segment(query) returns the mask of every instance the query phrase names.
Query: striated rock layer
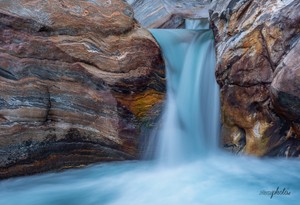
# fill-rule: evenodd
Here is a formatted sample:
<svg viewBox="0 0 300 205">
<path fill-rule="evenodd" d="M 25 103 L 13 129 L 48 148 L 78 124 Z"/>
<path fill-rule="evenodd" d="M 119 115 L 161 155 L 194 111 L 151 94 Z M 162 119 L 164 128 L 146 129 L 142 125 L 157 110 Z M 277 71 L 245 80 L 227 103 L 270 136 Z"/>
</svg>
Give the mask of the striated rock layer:
<svg viewBox="0 0 300 205">
<path fill-rule="evenodd" d="M 217 68 L 216 72 L 217 80 L 221 87 L 222 115 L 222 136 L 224 145 L 235 152 L 239 152 L 259 156 L 300 156 L 300 55 L 300 12 L 300 2 L 296 0 L 242 0 L 220 1 L 214 0 L 210 16 L 215 35 L 217 55 Z"/>
<path fill-rule="evenodd" d="M 180 28 L 184 26 L 184 22 L 185 18 L 203 18 L 208 19 L 208 6 L 211 0 L 125 0 L 130 4 L 134 10 L 134 17 L 138 20 L 140 24 L 147 28 Z"/>
<path fill-rule="evenodd" d="M 50 1 L 36 0 L 26 0 L 12 1 L 0 0 L 0 160 L 0 178 L 30 174 L 50 170 L 84 165 L 95 162 L 116 160 L 133 159 L 137 158 L 138 137 L 142 129 L 146 129 L 151 126 L 160 113 L 160 106 L 163 99 L 165 90 L 164 67 L 159 48 L 149 32 L 139 27 L 132 16 L 133 12 L 129 5 L 120 0 L 103 1 L 99 0 L 88 1 L 78 0 L 54 0 Z"/>
</svg>

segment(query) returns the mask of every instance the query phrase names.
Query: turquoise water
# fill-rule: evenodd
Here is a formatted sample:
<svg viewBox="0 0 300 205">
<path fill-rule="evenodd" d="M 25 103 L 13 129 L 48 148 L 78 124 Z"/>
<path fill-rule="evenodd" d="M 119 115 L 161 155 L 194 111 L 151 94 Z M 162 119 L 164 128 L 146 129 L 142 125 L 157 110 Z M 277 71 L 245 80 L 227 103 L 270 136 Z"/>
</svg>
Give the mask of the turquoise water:
<svg viewBox="0 0 300 205">
<path fill-rule="evenodd" d="M 153 29 L 151 31 L 161 47 L 166 62 L 167 84 L 167 98 L 162 127 L 159 133 L 158 141 L 155 145 L 156 149 L 155 159 L 161 164 L 166 165 L 184 163 L 206 156 L 210 152 L 214 152 L 217 146 L 217 142 L 220 127 L 219 122 L 219 89 L 215 79 L 214 69 L 216 60 L 215 55 L 213 37 L 212 31 L 207 29 L 197 30 L 181 29 L 183 30 L 169 29 Z"/>
<path fill-rule="evenodd" d="M 219 130 L 219 90 L 214 78 L 215 57 L 211 31 L 203 29 L 201 30 L 155 30 L 151 31 L 161 46 L 164 54 L 167 66 L 168 95 L 161 129 L 158 133 L 158 141 L 149 145 L 155 147 L 155 154 L 152 161 L 138 161 L 114 163 L 109 163 L 56 173 L 49 173 L 27 177 L 21 177 L 0 181 L 0 205 L 226 205 L 298 205 L 300 198 L 300 160 L 286 159 L 258 159 L 249 157 L 233 156 L 217 149 Z M 196 24 L 189 22 L 193 29 L 197 29 Z"/>
<path fill-rule="evenodd" d="M 300 194 L 300 165 L 298 160 L 276 160 L 268 159 L 260 160 L 252 158 L 229 156 L 223 153 L 219 153 L 220 156 L 213 156 L 179 166 L 163 167 L 159 166 L 153 162 L 129 162 L 105 164 L 77 170 L 66 171 L 61 173 L 54 173 L 11 179 L 0 182 L 0 204 L 7 205 L 119 205 L 220 205 L 226 204 L 231 205 L 281 205 L 285 204 L 294 205 L 299 204 Z M 260 191 L 275 191 L 277 187 L 289 189 L 290 195 L 274 195 L 272 199 L 267 195 L 260 195 Z"/>
</svg>

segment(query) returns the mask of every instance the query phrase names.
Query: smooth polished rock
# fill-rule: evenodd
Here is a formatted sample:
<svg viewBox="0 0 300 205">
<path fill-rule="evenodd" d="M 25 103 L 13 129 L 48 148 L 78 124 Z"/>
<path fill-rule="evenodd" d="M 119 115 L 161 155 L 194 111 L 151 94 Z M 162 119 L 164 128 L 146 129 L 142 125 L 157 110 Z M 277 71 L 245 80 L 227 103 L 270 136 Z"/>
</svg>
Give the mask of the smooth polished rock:
<svg viewBox="0 0 300 205">
<path fill-rule="evenodd" d="M 222 132 L 223 145 L 236 152 L 259 156 L 300 156 L 300 138 L 299 125 L 300 115 L 299 111 L 300 101 L 300 94 L 299 89 L 300 83 L 299 66 L 300 12 L 300 2 L 296 0 L 269 0 L 265 1 L 253 0 L 230 0 L 226 1 L 214 0 L 211 5 L 210 19 L 215 36 L 217 56 L 217 65 L 216 72 L 217 80 L 221 88 Z"/>
<path fill-rule="evenodd" d="M 99 1 L 61 0 L 46 1 L 40 0 L 29 0 L 12 1 L 0 0 L 0 161 L 0 178 L 4 178 L 85 165 L 96 162 L 105 161 L 133 159 L 138 158 L 138 142 L 142 130 L 151 128 L 160 114 L 165 91 L 165 80 L 164 65 L 158 45 L 149 32 L 141 28 L 133 18 L 133 11 L 128 4 L 120 0 Z"/>
</svg>

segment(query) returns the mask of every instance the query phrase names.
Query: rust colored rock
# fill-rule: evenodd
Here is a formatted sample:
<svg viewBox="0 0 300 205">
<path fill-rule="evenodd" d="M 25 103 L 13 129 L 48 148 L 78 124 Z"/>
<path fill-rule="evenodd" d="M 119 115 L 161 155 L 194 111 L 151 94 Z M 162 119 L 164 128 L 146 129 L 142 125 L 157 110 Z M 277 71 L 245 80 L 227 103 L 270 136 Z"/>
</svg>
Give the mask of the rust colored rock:
<svg viewBox="0 0 300 205">
<path fill-rule="evenodd" d="M 300 137 L 299 126 L 300 114 L 299 110 L 300 102 L 300 88 L 299 60 L 300 48 L 299 44 L 300 30 L 300 1 L 289 1 L 270 0 L 264 1 L 255 0 L 243 1 L 232 0 L 220 2 L 216 0 L 212 2 L 211 21 L 215 36 L 217 55 L 217 65 L 216 76 L 221 89 L 222 133 L 222 141 L 224 146 L 237 153 L 244 153 L 259 156 L 300 156 Z"/>
<path fill-rule="evenodd" d="M 147 129 L 152 126 L 159 114 L 165 91 L 164 66 L 159 47 L 148 31 L 141 28 L 132 17 L 133 13 L 129 5 L 120 0 L 103 1 L 57 0 L 50 1 L 34 0 L 6 1 L 0 0 L 0 161 L 0 178 L 4 178 L 84 165 L 96 162 L 117 160 L 134 159 L 138 158 L 138 141 L 142 129 Z"/>
</svg>

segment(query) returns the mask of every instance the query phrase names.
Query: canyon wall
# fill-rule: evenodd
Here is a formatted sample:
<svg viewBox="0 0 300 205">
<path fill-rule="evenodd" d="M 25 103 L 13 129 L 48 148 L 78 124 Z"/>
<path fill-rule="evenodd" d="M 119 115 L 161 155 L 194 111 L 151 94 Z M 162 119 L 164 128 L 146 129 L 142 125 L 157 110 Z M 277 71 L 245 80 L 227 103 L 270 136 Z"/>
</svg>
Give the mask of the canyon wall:
<svg viewBox="0 0 300 205">
<path fill-rule="evenodd" d="M 158 45 L 148 31 L 140 27 L 133 17 L 133 12 L 130 6 L 121 0 L 100 1 L 60 0 L 45 1 L 41 0 L 29 0 L 12 1 L 0 0 L 0 161 L 0 178 L 37 173 L 52 170 L 86 165 L 94 162 L 131 159 L 136 159 L 138 155 L 138 141 L 142 130 L 150 129 L 154 121 L 159 115 L 165 91 L 164 65 Z"/>
<path fill-rule="evenodd" d="M 215 35 L 217 59 L 216 77 L 221 89 L 222 143 L 226 148 L 236 153 L 242 153 L 259 156 L 273 156 L 300 157 L 300 55 L 300 12 L 300 2 L 296 0 L 242 0 L 220 1 L 213 1 L 210 15 L 212 27 Z"/>
<path fill-rule="evenodd" d="M 120 0 L 111 0 L 107 1 L 55 0 L 51 1 L 33 0 L 8 1 L 0 0 L 0 178 L 22 175 L 85 165 L 96 162 L 138 158 L 138 147 L 139 137 L 150 129 L 160 114 L 165 91 L 164 65 L 159 47 L 148 31 L 140 27 L 138 23 L 147 28 L 183 28 L 184 18 L 209 18 L 215 35 L 217 59 L 216 77 L 221 89 L 221 112 L 222 122 L 221 145 L 232 152 L 260 156 L 276 156 L 295 157 L 300 155 L 300 41 L 300 2 L 296 0 L 216 0 L 190 1 L 176 0 L 126 0 L 132 7 Z"/>
</svg>

